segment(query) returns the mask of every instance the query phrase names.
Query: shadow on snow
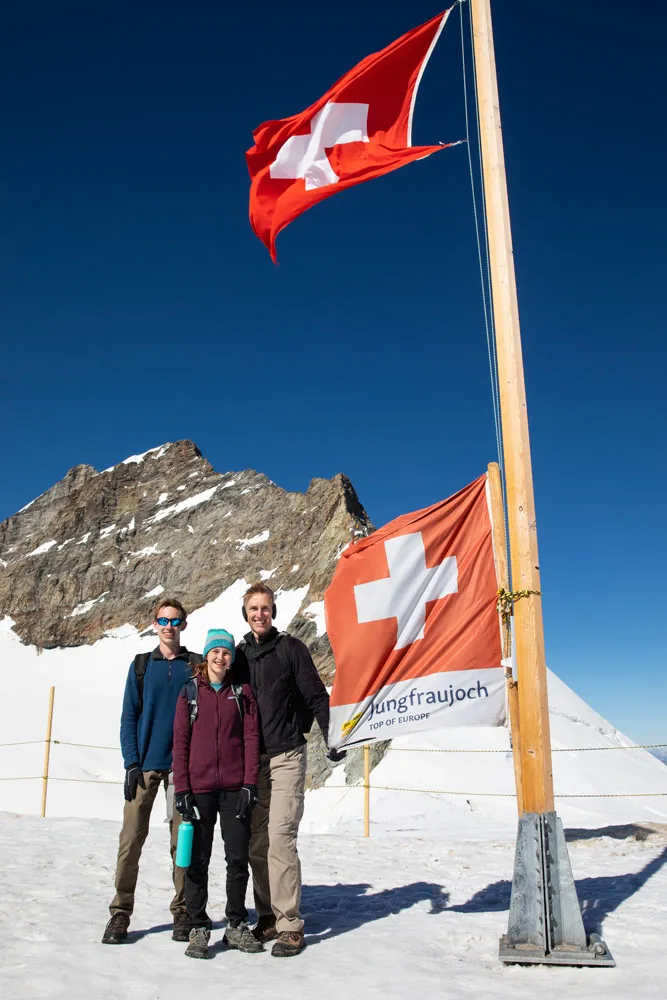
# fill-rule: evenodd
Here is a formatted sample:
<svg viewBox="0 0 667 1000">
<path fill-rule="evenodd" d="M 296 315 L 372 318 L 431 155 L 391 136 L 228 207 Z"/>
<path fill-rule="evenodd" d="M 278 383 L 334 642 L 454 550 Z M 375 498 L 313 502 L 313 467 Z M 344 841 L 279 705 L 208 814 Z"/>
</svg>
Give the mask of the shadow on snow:
<svg viewBox="0 0 667 1000">
<path fill-rule="evenodd" d="M 366 924 L 400 912 L 422 902 L 430 902 L 429 914 L 437 914 L 447 909 L 448 895 L 439 884 L 424 882 L 417 882 L 406 885 L 369 893 L 371 887 L 368 883 L 325 885 L 303 885 L 302 911 L 306 926 L 308 944 L 312 945 L 357 929 Z"/>
<path fill-rule="evenodd" d="M 443 913 L 447 908 L 448 895 L 439 884 L 424 882 L 417 882 L 376 892 L 367 892 L 372 888 L 369 883 L 325 885 L 304 885 L 302 892 L 302 913 L 306 923 L 307 943 L 312 945 L 357 929 L 368 923 L 398 913 L 419 903 L 426 902 L 430 903 L 429 914 Z M 150 935 L 171 932 L 172 925 L 167 923 L 143 929 L 129 931 L 127 942 L 132 943 Z M 211 957 L 225 950 L 221 938 L 211 942 L 209 953 Z M 213 921 L 213 933 L 226 927 L 227 920 Z M 252 911 L 250 917 L 251 924 L 255 915 Z"/>
<path fill-rule="evenodd" d="M 638 872 L 631 872 L 621 875 L 584 878 L 575 881 L 577 893 L 582 912 L 584 925 L 587 933 L 600 933 L 603 923 L 607 916 L 643 887 L 650 878 L 659 871 L 667 861 L 667 847 Z M 509 909 L 511 893 L 511 881 L 503 880 L 486 886 L 465 903 L 447 907 L 448 911 L 468 913 L 501 911 Z"/>
</svg>

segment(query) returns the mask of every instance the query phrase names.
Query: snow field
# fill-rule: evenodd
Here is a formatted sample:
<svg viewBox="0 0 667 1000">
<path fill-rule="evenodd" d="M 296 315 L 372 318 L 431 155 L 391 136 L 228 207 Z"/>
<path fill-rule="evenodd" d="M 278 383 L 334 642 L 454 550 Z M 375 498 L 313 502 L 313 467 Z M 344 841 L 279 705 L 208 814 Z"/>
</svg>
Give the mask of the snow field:
<svg viewBox="0 0 667 1000">
<path fill-rule="evenodd" d="M 276 962 L 269 954 L 249 955 L 226 951 L 220 944 L 224 930 L 224 860 L 219 837 L 214 846 L 210 882 L 213 960 L 198 963 L 184 958 L 185 945 L 171 941 L 169 902 L 172 894 L 166 825 L 152 829 L 144 850 L 129 943 L 120 947 L 101 946 L 100 938 L 108 916 L 120 823 L 94 820 L 23 817 L 0 813 L 0 849 L 5 865 L 5 897 L 0 913 L 2 948 L 1 997 L 47 1000 L 178 1000 L 191 996 L 271 996 L 273 1000 L 292 1000 L 307 993 L 321 1000 L 401 998 L 464 1000 L 482 997 L 555 1000 L 565 994 L 576 1000 L 646 1000 L 663 997 L 667 962 L 663 939 L 667 891 L 667 832 L 643 842 L 594 835 L 568 845 L 588 930 L 601 929 L 619 967 L 613 969 L 502 966 L 497 958 L 499 936 L 506 931 L 514 842 L 489 828 L 484 842 L 454 835 L 445 827 L 435 836 L 352 837 L 348 835 L 301 836 L 300 848 L 304 877 L 303 906 L 308 948 L 293 962 Z"/>
<path fill-rule="evenodd" d="M 33 745 L 0 746 L 0 809 L 37 814 L 41 800 L 41 780 L 49 686 L 56 685 L 53 738 L 64 742 L 51 747 L 47 815 L 117 819 L 122 809 L 122 762 L 119 750 L 99 749 L 89 744 L 118 747 L 119 720 L 126 675 L 134 654 L 154 647 L 155 636 L 142 636 L 130 625 L 111 630 L 105 638 L 90 646 L 39 651 L 21 643 L 7 618 L 0 622 L 0 660 L 11 678 L 30 678 L 21 698 L 0 699 L 0 743 L 36 741 Z M 371 775 L 371 822 L 374 832 L 427 833 L 445 828 L 473 837 L 483 835 L 490 820 L 510 835 L 516 824 L 513 764 L 506 728 L 451 728 L 395 738 L 388 753 Z M 548 674 L 556 804 L 565 825 L 582 827 L 641 821 L 667 822 L 667 767 L 644 750 L 624 749 L 631 743 L 552 673 Z M 360 787 L 343 788 L 343 767 L 337 767 L 324 789 L 308 792 L 303 832 L 360 834 L 363 822 L 363 793 Z M 249 584 L 242 578 L 190 617 L 184 639 L 190 649 L 201 650 L 208 627 L 226 626 L 238 638 L 248 629 L 240 613 L 242 595 Z M 307 604 L 308 586 L 278 593 L 278 628 L 285 628 L 302 607 L 317 616 L 317 607 Z M 629 793 L 630 797 L 557 798 L 563 793 L 589 795 Z M 87 744 L 75 748 L 65 743 Z"/>
</svg>

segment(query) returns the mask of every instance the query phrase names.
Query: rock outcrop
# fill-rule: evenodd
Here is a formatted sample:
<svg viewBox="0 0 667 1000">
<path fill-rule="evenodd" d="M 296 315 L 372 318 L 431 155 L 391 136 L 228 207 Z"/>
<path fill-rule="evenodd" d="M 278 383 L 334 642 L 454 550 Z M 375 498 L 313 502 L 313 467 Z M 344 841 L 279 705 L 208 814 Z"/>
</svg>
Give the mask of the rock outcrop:
<svg viewBox="0 0 667 1000">
<path fill-rule="evenodd" d="M 307 604 L 320 601 L 344 546 L 356 535 L 366 534 L 371 524 L 349 480 L 343 475 L 313 480 L 305 493 L 289 493 L 253 470 L 217 473 L 191 441 L 183 441 L 163 446 L 99 473 L 90 466 L 76 466 L 59 482 L 18 513 L 0 524 L 0 615 L 10 615 L 22 640 L 42 647 L 71 646 L 94 642 L 110 629 L 128 622 L 141 629 L 150 622 L 153 606 L 160 593 L 174 592 L 192 609 L 204 605 L 240 577 L 250 580 L 269 573 L 273 590 L 308 587 Z M 294 631 L 317 648 L 314 622 L 296 619 Z"/>
</svg>

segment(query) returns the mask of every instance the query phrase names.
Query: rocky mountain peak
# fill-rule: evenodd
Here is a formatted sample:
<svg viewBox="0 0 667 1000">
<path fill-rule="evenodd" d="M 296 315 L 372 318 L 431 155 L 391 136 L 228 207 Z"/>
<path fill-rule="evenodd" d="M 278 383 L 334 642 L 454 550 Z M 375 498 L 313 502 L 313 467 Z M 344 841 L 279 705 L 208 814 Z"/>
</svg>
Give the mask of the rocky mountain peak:
<svg viewBox="0 0 667 1000">
<path fill-rule="evenodd" d="M 304 606 L 321 601 L 342 549 L 356 536 L 367 535 L 371 525 L 349 479 L 340 473 L 329 479 L 313 479 L 305 493 L 287 492 L 255 470 L 216 472 L 194 443 L 188 440 L 166 444 L 100 472 L 87 465 L 76 466 L 61 480 L 26 507 L 0 524 L 0 615 L 11 615 L 22 641 L 44 647 L 90 644 L 115 627 L 129 623 L 141 629 L 150 623 L 154 603 L 161 593 L 178 595 L 189 609 L 203 606 L 238 579 L 266 578 L 274 590 L 304 588 Z M 329 643 L 319 641 L 313 621 L 296 618 L 292 628 L 313 646 L 326 676 Z"/>
</svg>

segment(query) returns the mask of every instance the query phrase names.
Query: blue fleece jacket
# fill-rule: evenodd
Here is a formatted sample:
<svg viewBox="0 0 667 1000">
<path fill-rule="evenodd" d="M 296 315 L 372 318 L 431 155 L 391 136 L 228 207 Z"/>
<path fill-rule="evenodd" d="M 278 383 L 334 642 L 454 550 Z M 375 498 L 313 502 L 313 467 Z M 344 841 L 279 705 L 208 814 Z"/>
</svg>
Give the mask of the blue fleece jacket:
<svg viewBox="0 0 667 1000">
<path fill-rule="evenodd" d="M 174 718 L 178 695 L 192 675 L 187 649 L 181 647 L 177 658 L 170 660 L 165 659 L 158 646 L 150 655 L 144 676 L 143 693 L 143 708 L 140 712 L 138 685 L 133 663 L 130 668 L 126 683 L 121 718 L 120 735 L 121 747 L 125 767 L 138 763 L 143 771 L 156 770 L 171 770 Z"/>
</svg>

